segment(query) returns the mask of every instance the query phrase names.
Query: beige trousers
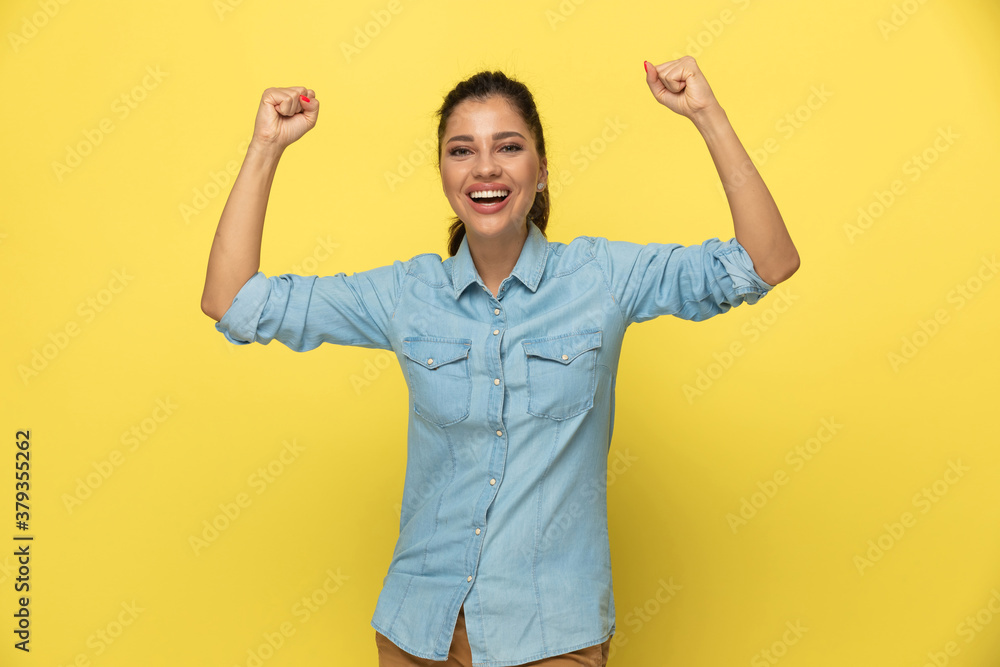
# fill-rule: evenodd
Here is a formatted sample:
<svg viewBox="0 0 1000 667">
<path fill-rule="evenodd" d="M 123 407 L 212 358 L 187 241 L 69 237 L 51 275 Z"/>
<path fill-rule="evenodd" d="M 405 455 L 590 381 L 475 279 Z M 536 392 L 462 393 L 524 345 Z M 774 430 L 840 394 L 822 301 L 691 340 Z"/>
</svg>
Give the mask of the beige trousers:
<svg viewBox="0 0 1000 667">
<path fill-rule="evenodd" d="M 404 651 L 376 630 L 376 644 L 378 649 L 379 667 L 472 667 L 471 652 L 466 631 L 464 611 L 464 605 L 459 612 L 449 656 L 446 661 L 438 661 L 417 657 Z M 606 667 L 610 650 L 611 637 L 603 643 L 584 648 L 573 652 L 529 662 L 523 665 L 537 667 L 569 667 L 574 666 L 597 667 Z"/>
</svg>

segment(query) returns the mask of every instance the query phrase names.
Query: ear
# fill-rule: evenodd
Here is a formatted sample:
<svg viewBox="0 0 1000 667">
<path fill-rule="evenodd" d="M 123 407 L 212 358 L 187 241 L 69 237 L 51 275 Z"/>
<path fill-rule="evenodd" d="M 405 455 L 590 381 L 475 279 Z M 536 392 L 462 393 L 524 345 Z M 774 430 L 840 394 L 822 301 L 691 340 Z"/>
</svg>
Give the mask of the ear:
<svg viewBox="0 0 1000 667">
<path fill-rule="evenodd" d="M 539 180 L 546 183 L 548 186 L 548 181 L 547 158 L 543 157 L 540 162 L 540 173 L 541 175 Z"/>
</svg>

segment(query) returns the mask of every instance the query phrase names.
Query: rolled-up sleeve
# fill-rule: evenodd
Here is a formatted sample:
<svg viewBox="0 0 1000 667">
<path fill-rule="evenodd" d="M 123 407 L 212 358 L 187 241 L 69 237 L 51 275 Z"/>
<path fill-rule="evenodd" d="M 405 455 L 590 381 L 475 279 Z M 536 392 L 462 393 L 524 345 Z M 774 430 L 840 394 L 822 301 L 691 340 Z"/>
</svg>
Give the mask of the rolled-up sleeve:
<svg viewBox="0 0 1000 667">
<path fill-rule="evenodd" d="M 627 323 L 646 321 L 662 315 L 672 315 L 687 320 L 700 321 L 724 312 L 743 303 L 754 304 L 775 286 L 766 283 L 755 271 L 750 256 L 734 237 L 725 243 L 714 237 L 698 245 L 684 246 L 677 244 L 642 244 L 593 238 L 593 251 L 597 262 L 603 272 L 612 296 L 619 305 Z"/>
<path fill-rule="evenodd" d="M 396 261 L 392 264 L 352 274 L 340 273 L 330 276 L 305 276 L 285 274 L 268 277 L 259 271 L 241 287 L 229 308 L 215 327 L 232 343 L 240 345 L 255 342 L 267 345 L 275 339 L 293 350 L 301 352 L 313 349 L 324 343 L 382 349 L 390 349 L 389 326 L 407 271 L 405 262 Z"/>
</svg>

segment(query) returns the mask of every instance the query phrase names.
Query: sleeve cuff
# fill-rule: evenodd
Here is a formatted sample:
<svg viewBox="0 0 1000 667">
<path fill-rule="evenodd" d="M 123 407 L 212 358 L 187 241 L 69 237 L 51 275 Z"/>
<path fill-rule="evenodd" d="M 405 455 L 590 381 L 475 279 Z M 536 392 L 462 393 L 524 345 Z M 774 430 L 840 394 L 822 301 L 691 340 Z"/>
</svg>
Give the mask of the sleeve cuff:
<svg viewBox="0 0 1000 667">
<path fill-rule="evenodd" d="M 255 341 L 257 326 L 270 292 L 270 283 L 263 273 L 259 271 L 247 281 L 235 296 L 231 305 L 220 321 L 215 324 L 215 328 L 225 336 L 229 342 L 239 345 L 244 345 Z"/>
<path fill-rule="evenodd" d="M 723 265 L 731 279 L 735 293 L 743 302 L 752 305 L 774 288 L 775 286 L 765 282 L 754 270 L 752 260 L 744 248 L 736 239 L 732 237 L 713 252 Z"/>
</svg>

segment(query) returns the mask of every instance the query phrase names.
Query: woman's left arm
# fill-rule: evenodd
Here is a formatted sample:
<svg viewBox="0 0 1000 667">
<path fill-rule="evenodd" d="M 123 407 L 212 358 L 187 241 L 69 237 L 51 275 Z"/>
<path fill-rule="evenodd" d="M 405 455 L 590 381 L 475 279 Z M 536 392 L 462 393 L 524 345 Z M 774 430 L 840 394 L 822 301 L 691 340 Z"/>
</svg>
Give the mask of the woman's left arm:
<svg viewBox="0 0 1000 667">
<path fill-rule="evenodd" d="M 736 238 L 751 257 L 756 273 L 767 283 L 775 285 L 789 278 L 800 266 L 799 257 L 774 200 L 731 125 L 725 112 L 717 100 L 693 57 L 684 57 L 655 66 L 647 62 L 647 82 L 657 101 L 691 120 L 704 138 L 719 174 L 730 205 Z"/>
</svg>

